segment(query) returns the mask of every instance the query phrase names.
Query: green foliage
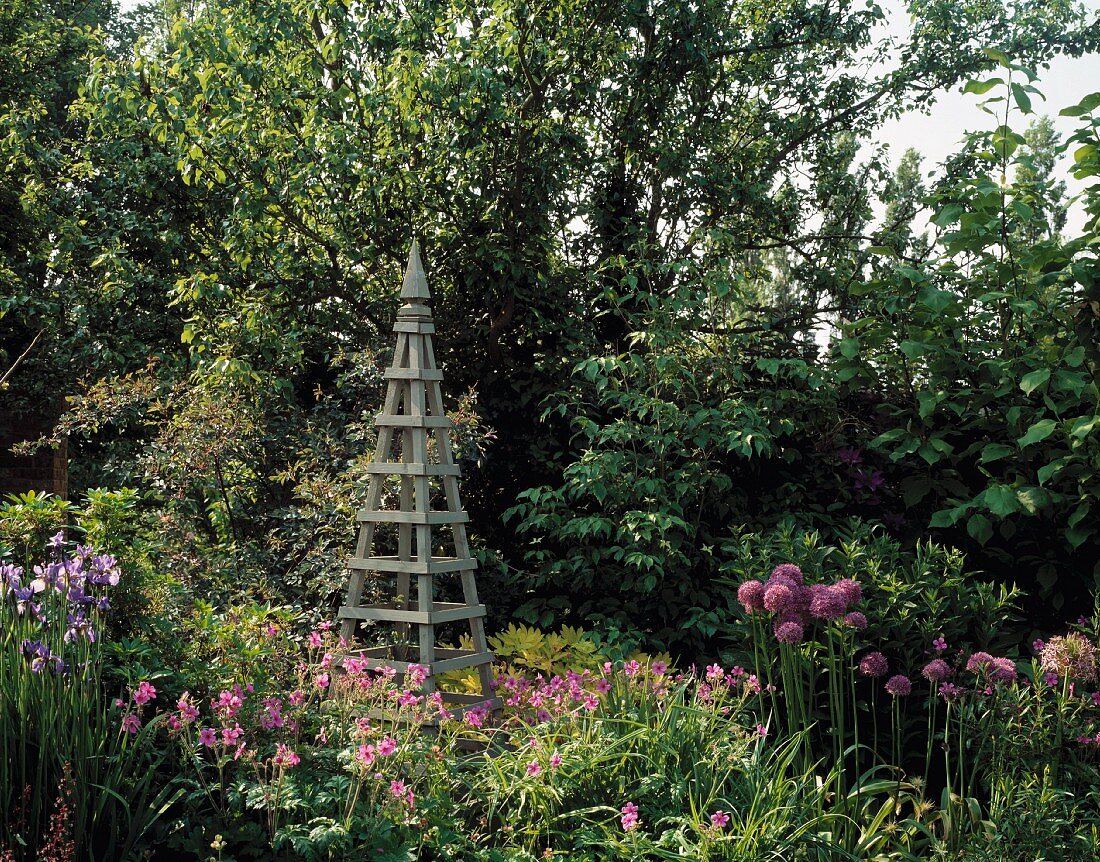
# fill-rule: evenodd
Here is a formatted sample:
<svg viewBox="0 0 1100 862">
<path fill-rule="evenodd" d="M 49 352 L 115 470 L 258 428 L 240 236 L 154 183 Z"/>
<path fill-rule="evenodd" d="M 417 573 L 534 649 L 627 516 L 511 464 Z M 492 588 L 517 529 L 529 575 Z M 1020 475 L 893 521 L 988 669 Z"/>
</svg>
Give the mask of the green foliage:
<svg viewBox="0 0 1100 862">
<path fill-rule="evenodd" d="M 0 557 L 27 568 L 46 545 L 49 538 L 66 527 L 70 518 L 79 509 L 65 500 L 53 495 L 30 491 L 21 495 L 9 495 L 0 505 Z"/>
<path fill-rule="evenodd" d="M 748 579 L 765 579 L 777 564 L 795 563 L 819 583 L 851 578 L 861 584 L 869 624 L 859 639 L 892 656 L 900 671 L 917 671 L 938 636 L 955 645 L 967 644 L 999 654 L 1019 646 L 1011 624 L 1017 620 L 1022 597 L 1019 589 L 975 576 L 962 553 L 927 541 L 908 551 L 876 525 L 853 521 L 831 538 L 788 522 L 769 532 L 737 531 L 724 548 L 729 557 L 717 582 L 724 598 L 721 630 L 738 662 L 747 663 L 750 658 L 751 630 L 735 597 L 737 585 Z"/>
<path fill-rule="evenodd" d="M 870 446 L 899 478 L 896 490 L 910 512 L 935 529 L 961 528 L 996 562 L 1034 569 L 1039 587 L 1058 604 L 1067 596 L 1080 600 L 1083 582 L 1066 579 L 1065 566 L 1091 565 L 1091 506 L 1096 493 L 1097 357 L 1088 302 L 1095 288 L 1095 222 L 1080 237 L 1061 239 L 1056 189 L 1045 174 L 1053 150 L 1049 132 L 1020 135 L 1009 126 L 1009 106 L 997 130 L 971 136 L 967 172 L 946 176 L 928 202 L 939 234 L 934 252 L 925 260 L 895 267 L 863 283 L 833 361 L 838 377 L 852 393 L 876 392 L 875 416 L 852 417 L 865 426 Z M 1035 77 L 1028 69 L 1003 61 L 1009 75 L 979 89 L 1008 88 L 1014 107 L 1026 115 L 1032 109 L 1011 76 Z M 1088 100 L 1073 110 L 1086 121 L 1075 139 L 1095 138 L 1096 119 L 1087 111 Z M 1093 151 L 1085 144 L 1076 163 L 1086 172 Z"/>
<path fill-rule="evenodd" d="M 823 379 L 812 366 L 813 347 L 787 344 L 780 333 L 715 334 L 703 328 L 709 308 L 683 295 L 677 319 L 656 311 L 633 337 L 630 353 L 584 360 L 573 371 L 585 387 L 558 399 L 545 415 L 566 417 L 576 430 L 575 444 L 584 453 L 563 469 L 563 484 L 529 489 L 504 517 L 516 519 L 531 548 L 526 557 L 536 598 L 519 612 L 546 624 L 555 614 L 640 627 L 658 644 L 692 643 L 716 630 L 705 612 L 714 605 L 713 580 L 721 564 L 716 549 L 729 524 L 752 519 L 761 508 L 776 510 L 795 499 L 814 507 L 800 492 L 812 479 L 813 454 L 805 437 L 829 396 L 819 390 Z"/>
</svg>

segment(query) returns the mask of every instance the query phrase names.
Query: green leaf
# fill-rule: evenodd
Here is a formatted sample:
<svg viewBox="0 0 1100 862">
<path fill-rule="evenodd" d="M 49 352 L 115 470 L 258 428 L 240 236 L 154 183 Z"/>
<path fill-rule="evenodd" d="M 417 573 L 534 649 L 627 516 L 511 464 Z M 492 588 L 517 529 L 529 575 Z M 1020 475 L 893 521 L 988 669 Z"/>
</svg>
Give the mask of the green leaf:
<svg viewBox="0 0 1100 862">
<path fill-rule="evenodd" d="M 956 295 L 948 291 L 942 290 L 930 285 L 926 285 L 918 292 L 918 300 L 935 313 L 941 313 L 950 305 L 958 299 Z"/>
<path fill-rule="evenodd" d="M 1074 421 L 1070 430 L 1070 435 L 1077 439 L 1083 439 L 1089 435 L 1100 420 L 1100 415 L 1095 415 L 1091 416 L 1083 416 Z"/>
<path fill-rule="evenodd" d="M 933 514 L 928 525 L 933 528 L 945 528 L 953 526 L 958 519 L 954 509 L 941 510 Z"/>
<path fill-rule="evenodd" d="M 1036 370 L 1024 375 L 1021 379 L 1020 384 L 1021 389 L 1027 394 L 1029 394 L 1039 387 L 1047 383 L 1051 374 L 1051 369 L 1048 367 Z"/>
<path fill-rule="evenodd" d="M 1032 112 L 1032 103 L 1030 98 L 1027 93 L 1021 85 L 1017 83 L 1012 83 L 1011 88 L 1014 99 L 1022 113 L 1027 114 Z"/>
<path fill-rule="evenodd" d="M 929 417 L 935 410 L 938 403 L 938 399 L 935 393 L 927 390 L 922 390 L 917 392 L 918 410 L 918 414 L 921 419 Z"/>
<path fill-rule="evenodd" d="M 993 532 L 991 521 L 983 515 L 979 513 L 973 515 L 968 519 L 967 526 L 967 531 L 973 539 L 983 546 L 992 536 Z"/>
<path fill-rule="evenodd" d="M 995 61 L 1004 68 L 1011 68 L 1011 63 L 1007 54 L 1002 50 L 990 47 L 987 47 L 982 49 L 986 57 Z"/>
<path fill-rule="evenodd" d="M 1017 511 L 1018 503 L 1016 492 L 1010 487 L 1000 484 L 992 484 L 979 496 L 990 512 L 1000 517 L 1004 517 Z"/>
<path fill-rule="evenodd" d="M 1068 464 L 1070 459 L 1066 458 L 1059 458 L 1038 469 L 1037 476 L 1040 485 L 1044 484 L 1053 476 L 1062 470 Z"/>
<path fill-rule="evenodd" d="M 962 93 L 971 93 L 979 95 L 983 95 L 995 87 L 1004 83 L 1003 78 L 991 78 L 983 81 L 972 79 L 967 82 L 963 89 Z"/>
<path fill-rule="evenodd" d="M 905 340 L 900 343 L 899 348 L 904 355 L 911 360 L 915 360 L 930 350 L 930 346 L 926 343 L 909 340 Z"/>
<path fill-rule="evenodd" d="M 885 444 L 899 439 L 908 435 L 909 433 L 905 428 L 893 428 L 879 435 L 870 442 L 869 446 L 872 448 L 880 448 Z"/>
<path fill-rule="evenodd" d="M 842 356 L 848 359 L 854 359 L 859 355 L 860 347 L 860 343 L 858 339 L 854 338 L 845 338 L 839 344 L 839 350 Z"/>
<path fill-rule="evenodd" d="M 1100 106 L 1100 92 L 1095 92 L 1088 95 L 1077 104 L 1066 108 L 1059 112 L 1060 116 L 1076 117 L 1089 112 Z"/>
<path fill-rule="evenodd" d="M 1017 439 L 1017 444 L 1020 448 L 1024 448 L 1035 443 L 1042 441 L 1051 435 L 1057 426 L 1056 421 L 1051 419 L 1045 419 L 1032 424 L 1024 435 Z"/>
<path fill-rule="evenodd" d="M 933 487 L 933 483 L 929 478 L 923 477 L 910 477 L 902 481 L 901 486 L 902 494 L 905 505 L 910 507 L 915 505 L 923 499 Z"/>
<path fill-rule="evenodd" d="M 1090 527 L 1071 527 L 1065 531 L 1065 537 L 1073 549 L 1076 549 L 1082 544 L 1094 533 L 1094 529 Z"/>
<path fill-rule="evenodd" d="M 1067 518 L 1067 524 L 1071 527 L 1075 527 L 1088 515 L 1091 508 L 1091 503 L 1087 501 L 1080 503 L 1073 513 Z"/>
<path fill-rule="evenodd" d="M 1074 150 L 1074 160 L 1077 165 L 1085 161 L 1095 154 L 1097 149 L 1096 145 L 1092 144 L 1087 144 Z"/>
<path fill-rule="evenodd" d="M 1022 488 L 1017 491 L 1017 499 L 1023 509 L 1030 514 L 1034 515 L 1048 503 L 1049 496 L 1046 492 L 1039 488 L 1033 487 Z"/>
<path fill-rule="evenodd" d="M 959 218 L 964 211 L 963 206 L 955 203 L 951 203 L 942 208 L 931 221 L 939 227 L 945 227 Z"/>
<path fill-rule="evenodd" d="M 1018 450 L 1014 447 L 1005 444 L 995 443 L 990 443 L 983 447 L 981 451 L 981 463 L 989 463 L 1011 455 L 1015 455 Z"/>
</svg>

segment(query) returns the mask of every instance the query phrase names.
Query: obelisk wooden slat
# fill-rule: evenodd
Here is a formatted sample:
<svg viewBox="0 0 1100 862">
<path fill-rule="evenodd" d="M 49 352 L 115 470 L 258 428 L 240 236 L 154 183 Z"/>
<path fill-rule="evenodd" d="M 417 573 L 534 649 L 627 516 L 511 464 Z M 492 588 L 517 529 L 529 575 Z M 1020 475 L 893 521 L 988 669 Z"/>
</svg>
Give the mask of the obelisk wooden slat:
<svg viewBox="0 0 1100 862">
<path fill-rule="evenodd" d="M 401 292 L 402 304 L 395 323 L 396 345 L 392 366 L 386 370 L 387 390 L 382 411 L 375 419 L 379 437 L 369 472 L 366 506 L 358 515 L 360 526 L 356 552 L 348 564 L 351 569 L 347 601 L 339 613 L 341 635 L 352 645 L 361 620 L 389 629 L 390 645 L 354 650 L 349 654 L 370 658 L 378 665 L 403 672 L 414 662 L 429 669 L 424 692 L 441 691 L 445 702 L 461 707 L 489 702 L 492 707 L 500 706 L 490 690 L 492 656 L 484 632 L 485 607 L 478 600 L 475 578 L 476 561 L 472 558 L 466 532 L 467 514 L 462 508 L 458 482 L 460 470 L 453 458 L 450 431 L 453 423 L 445 416 L 441 391 L 442 374 L 436 367 L 432 338 L 435 329 L 429 303 L 430 295 L 417 244 L 414 239 Z M 438 690 L 437 674 L 467 667 L 477 667 L 482 695 Z M 437 648 L 436 625 L 467 621 L 473 650 Z M 462 603 L 434 602 L 434 578 L 454 573 L 462 581 Z M 367 577 L 395 583 L 392 602 L 363 604 Z M 396 555 L 379 554 L 379 524 L 396 528 Z M 387 478 L 398 479 L 397 508 L 382 508 Z M 454 555 L 435 553 L 449 538 Z M 433 485 L 442 487 L 435 497 L 441 508 L 433 509 Z M 410 643 L 412 627 L 416 627 L 417 643 Z M 415 604 L 411 594 L 415 579 Z"/>
</svg>

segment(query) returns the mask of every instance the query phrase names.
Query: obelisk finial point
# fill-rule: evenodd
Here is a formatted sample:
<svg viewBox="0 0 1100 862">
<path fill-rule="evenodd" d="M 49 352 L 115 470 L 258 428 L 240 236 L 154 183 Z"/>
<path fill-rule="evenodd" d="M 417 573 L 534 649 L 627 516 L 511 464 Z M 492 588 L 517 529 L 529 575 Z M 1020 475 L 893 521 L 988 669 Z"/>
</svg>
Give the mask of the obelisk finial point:
<svg viewBox="0 0 1100 862">
<path fill-rule="evenodd" d="M 417 240 L 414 238 L 411 245 L 408 264 L 404 277 L 401 294 L 401 298 L 412 301 L 416 300 L 425 301 L 430 299 L 430 294 L 425 273 L 419 252 Z"/>
</svg>

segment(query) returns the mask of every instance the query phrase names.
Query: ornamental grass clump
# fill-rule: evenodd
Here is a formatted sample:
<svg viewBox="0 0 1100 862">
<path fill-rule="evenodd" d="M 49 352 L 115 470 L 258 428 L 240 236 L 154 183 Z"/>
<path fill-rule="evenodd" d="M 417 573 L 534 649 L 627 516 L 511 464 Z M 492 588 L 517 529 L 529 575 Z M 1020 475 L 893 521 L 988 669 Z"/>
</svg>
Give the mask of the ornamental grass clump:
<svg viewBox="0 0 1100 862">
<path fill-rule="evenodd" d="M 80 545 L 69 553 L 61 532 L 50 540 L 47 561 L 26 568 L 0 563 L 0 808 L 10 815 L 0 821 L 0 850 L 29 861 L 49 839 L 50 798 L 43 788 L 65 786 L 66 811 L 77 857 L 121 858 L 150 824 L 153 772 L 148 766 L 150 730 L 143 728 L 142 713 L 156 694 L 152 685 L 139 686 L 127 700 L 109 695 L 104 686 L 101 637 L 111 589 L 118 585 L 121 575 L 114 558 Z"/>
</svg>

